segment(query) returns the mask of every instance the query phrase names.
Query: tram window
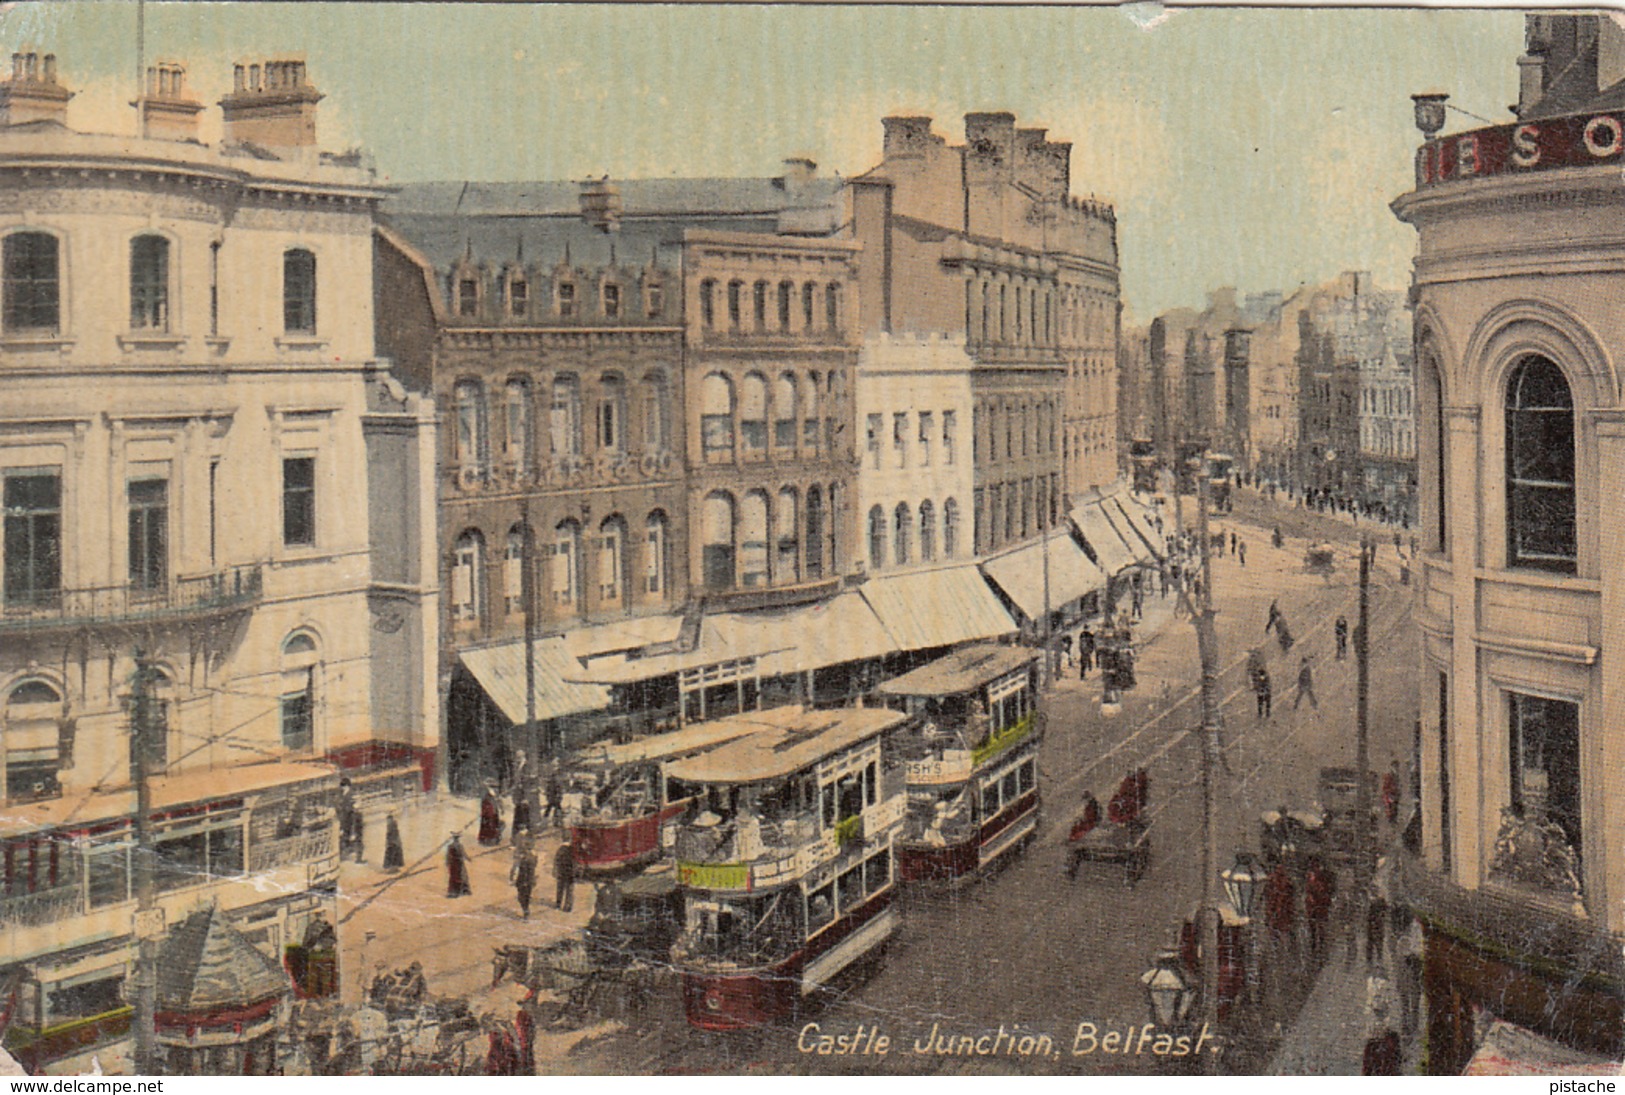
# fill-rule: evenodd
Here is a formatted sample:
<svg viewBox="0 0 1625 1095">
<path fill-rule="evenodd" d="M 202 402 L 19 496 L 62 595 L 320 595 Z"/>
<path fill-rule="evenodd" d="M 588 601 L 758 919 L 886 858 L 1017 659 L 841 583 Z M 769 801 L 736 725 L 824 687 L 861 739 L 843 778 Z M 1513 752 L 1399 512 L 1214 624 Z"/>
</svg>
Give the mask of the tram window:
<svg viewBox="0 0 1625 1095">
<path fill-rule="evenodd" d="M 877 802 L 878 782 L 877 765 L 871 761 L 865 769 L 865 800 L 867 805 L 872 806 Z"/>
<path fill-rule="evenodd" d="M 1036 783 L 1036 760 L 1028 759 L 1019 767 L 1019 786 L 1021 793 L 1025 793 L 1033 789 Z"/>
<path fill-rule="evenodd" d="M 844 820 L 861 814 L 863 807 L 863 779 L 859 773 L 849 773 L 840 777 L 837 784 L 839 803 L 838 820 Z"/>
<path fill-rule="evenodd" d="M 827 784 L 822 787 L 823 827 L 832 828 L 836 822 L 836 793 L 834 784 Z"/>
<path fill-rule="evenodd" d="M 683 696 L 683 708 L 684 720 L 692 722 L 702 720 L 703 716 L 701 697 L 701 691 L 690 691 Z"/>
<path fill-rule="evenodd" d="M 1018 795 L 1018 776 L 1016 770 L 1012 770 L 1003 775 L 1001 782 L 1002 796 L 1005 802 L 1013 801 Z"/>
<path fill-rule="evenodd" d="M 835 917 L 834 892 L 834 883 L 832 882 L 810 893 L 807 900 L 807 912 L 808 934 L 811 935 L 832 923 Z"/>
<path fill-rule="evenodd" d="M 759 709 L 759 682 L 753 678 L 745 678 L 741 683 L 742 710 L 750 711 Z"/>
<path fill-rule="evenodd" d="M 858 907 L 863 902 L 864 894 L 863 871 L 861 864 L 842 873 L 839 877 L 838 883 L 839 905 L 840 911 L 844 914 Z"/>
<path fill-rule="evenodd" d="M 867 859 L 864 865 L 866 892 L 871 895 L 885 888 L 890 880 L 890 853 L 889 849 Z"/>
<path fill-rule="evenodd" d="M 997 814 L 1000 806 L 999 787 L 996 782 L 991 782 L 982 790 L 982 815 L 984 820 Z"/>
</svg>

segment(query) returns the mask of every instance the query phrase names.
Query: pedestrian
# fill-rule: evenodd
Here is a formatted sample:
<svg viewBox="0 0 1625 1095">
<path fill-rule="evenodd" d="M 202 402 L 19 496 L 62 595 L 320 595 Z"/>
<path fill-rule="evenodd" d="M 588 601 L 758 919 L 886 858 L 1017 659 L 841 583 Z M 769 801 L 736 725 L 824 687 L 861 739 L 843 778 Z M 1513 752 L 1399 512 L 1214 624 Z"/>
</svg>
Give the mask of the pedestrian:
<svg viewBox="0 0 1625 1095">
<path fill-rule="evenodd" d="M 399 826 L 395 815 L 392 813 L 387 816 L 383 868 L 387 871 L 398 871 L 404 868 L 404 851 Z"/>
<path fill-rule="evenodd" d="M 1423 981 L 1423 958 L 1425 942 L 1420 922 L 1413 916 L 1407 915 L 1407 922 L 1403 932 L 1395 939 L 1402 958 L 1399 974 L 1399 988 L 1402 1030 L 1406 1038 L 1413 1037 L 1419 1027 L 1420 1003 Z"/>
<path fill-rule="evenodd" d="M 478 842 L 481 846 L 490 847 L 500 844 L 502 838 L 503 824 L 495 785 L 488 783 L 480 806 L 480 819 L 477 837 Z"/>
<path fill-rule="evenodd" d="M 492 1076 L 514 1076 L 519 1074 L 519 1052 L 512 1034 L 505 1025 L 488 1016 L 488 1052 L 486 1074 Z"/>
<path fill-rule="evenodd" d="M 453 898 L 471 895 L 467 853 L 463 847 L 458 833 L 453 832 L 448 842 L 445 857 L 447 876 L 447 886 L 446 897 Z"/>
<path fill-rule="evenodd" d="M 563 790 L 561 775 L 556 765 L 549 769 L 545 784 L 546 804 L 541 816 L 544 821 L 552 817 L 556 826 L 563 826 L 562 800 Z"/>
<path fill-rule="evenodd" d="M 535 1034 L 535 1020 L 531 1010 L 533 1006 L 534 992 L 519 1004 L 514 1023 L 518 1045 L 520 1075 L 532 1076 L 536 1075 Z"/>
<path fill-rule="evenodd" d="M 1388 878 L 1391 864 L 1387 856 L 1378 858 L 1368 895 L 1365 956 L 1368 964 L 1380 963 L 1386 954 L 1386 929 L 1389 912 L 1390 888 Z"/>
<path fill-rule="evenodd" d="M 341 778 L 339 802 L 336 810 L 339 831 L 340 859 L 350 856 L 353 851 L 356 820 L 359 814 L 351 781 L 347 777 Z"/>
<path fill-rule="evenodd" d="M 1092 629 L 1086 626 L 1080 633 L 1079 644 L 1079 676 L 1080 680 L 1086 679 L 1094 663 L 1097 643 L 1095 634 Z"/>
<path fill-rule="evenodd" d="M 534 782 L 534 775 L 531 769 L 527 755 L 523 750 L 516 750 L 512 789 L 513 811 L 511 832 L 516 836 L 521 831 L 533 834 L 535 817 L 531 807 L 531 789 Z"/>
<path fill-rule="evenodd" d="M 1278 600 L 1272 600 L 1268 610 L 1267 620 L 1264 629 L 1264 633 L 1267 634 L 1274 628 L 1278 626 L 1284 618 L 1279 607 Z"/>
<path fill-rule="evenodd" d="M 523 918 L 528 919 L 532 896 L 536 880 L 537 858 L 530 835 L 528 832 L 514 841 L 513 861 L 508 878 L 514 884 L 517 901 Z"/>
<path fill-rule="evenodd" d="M 1237 558 L 1241 567 L 1245 569 L 1246 561 L 1247 546 L 1245 541 L 1240 541 L 1237 548 Z"/>
<path fill-rule="evenodd" d="M 573 905 L 573 892 L 576 866 L 572 846 L 567 839 L 560 844 L 553 861 L 553 869 L 556 885 L 555 903 L 558 909 L 571 912 Z"/>
<path fill-rule="evenodd" d="M 1334 635 L 1336 650 L 1336 660 L 1345 660 L 1347 655 L 1349 632 L 1349 625 L 1345 616 L 1339 615 L 1336 619 L 1334 626 Z"/>
<path fill-rule="evenodd" d="M 1294 711 L 1298 708 L 1305 697 L 1309 699 L 1313 708 L 1318 709 L 1318 700 L 1314 691 L 1313 669 L 1308 658 L 1304 657 L 1301 662 L 1297 684 L 1297 692 L 1294 703 Z"/>
<path fill-rule="evenodd" d="M 351 846 L 354 862 L 359 863 L 365 863 L 365 818 L 359 808 L 353 808 L 351 816 L 352 833 L 351 838 Z"/>
<path fill-rule="evenodd" d="M 1073 644 L 1073 639 L 1070 633 L 1063 633 L 1060 639 L 1060 646 L 1062 654 L 1064 658 L 1065 665 L 1070 668 L 1074 665 Z"/>
<path fill-rule="evenodd" d="M 335 995 L 339 990 L 338 942 L 336 930 L 323 911 L 318 911 L 306 927 L 302 940 L 305 975 L 302 990 L 305 996 L 311 998 L 324 998 Z"/>
<path fill-rule="evenodd" d="M 1266 880 L 1263 896 L 1265 924 L 1274 959 L 1271 963 L 1276 999 L 1283 1001 L 1296 976 L 1296 940 L 1295 936 L 1296 906 L 1295 885 L 1286 864 L 1283 860 L 1277 863 Z"/>
<path fill-rule="evenodd" d="M 1378 1005 L 1374 1011 L 1375 1029 L 1373 1035 L 1365 1042 L 1362 1060 L 1362 1076 L 1401 1076 L 1402 1056 L 1399 1035 L 1386 1023 L 1386 1006 Z"/>
<path fill-rule="evenodd" d="M 1261 661 L 1251 670 L 1251 678 L 1256 704 L 1256 718 L 1262 720 L 1270 718 L 1272 713 L 1272 682 L 1267 669 Z"/>
<path fill-rule="evenodd" d="M 1317 963 L 1326 957 L 1328 926 L 1336 888 L 1335 878 L 1318 857 L 1311 857 L 1305 874 L 1304 889 L 1305 917 L 1309 931 L 1311 954 Z"/>
<path fill-rule="evenodd" d="M 1392 761 L 1389 771 L 1383 775 L 1381 787 L 1381 795 L 1387 820 L 1390 825 L 1397 823 L 1400 800 L 1400 790 L 1401 784 L 1398 759 Z"/>
<path fill-rule="evenodd" d="M 1086 789 L 1083 796 L 1083 808 L 1072 824 L 1069 834 L 1069 849 L 1067 875 L 1068 880 L 1075 880 L 1079 868 L 1085 857 L 1085 851 L 1082 842 L 1099 824 L 1101 815 L 1100 805 L 1092 792 Z"/>
<path fill-rule="evenodd" d="M 1272 546 L 1277 549 L 1281 549 L 1284 544 L 1284 538 L 1279 526 L 1272 528 Z"/>
<path fill-rule="evenodd" d="M 1236 532 L 1232 530 L 1229 534 L 1230 554 L 1235 555 L 1238 549 L 1238 537 Z"/>
</svg>

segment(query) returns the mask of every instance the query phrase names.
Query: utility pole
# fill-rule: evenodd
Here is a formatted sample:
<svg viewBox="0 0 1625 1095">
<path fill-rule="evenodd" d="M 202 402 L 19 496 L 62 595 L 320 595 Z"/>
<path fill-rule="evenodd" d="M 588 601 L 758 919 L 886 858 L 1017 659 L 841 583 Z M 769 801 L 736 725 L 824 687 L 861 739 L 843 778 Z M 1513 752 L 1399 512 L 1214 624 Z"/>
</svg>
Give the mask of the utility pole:
<svg viewBox="0 0 1625 1095">
<path fill-rule="evenodd" d="M 1197 531 L 1200 548 L 1202 590 L 1194 609 L 1201 671 L 1200 683 L 1203 821 L 1202 902 L 1198 927 L 1201 951 L 1204 1021 L 1216 1028 L 1218 1021 L 1218 965 L 1219 889 L 1217 837 L 1217 779 L 1221 767 L 1220 730 L 1219 659 L 1212 598 L 1211 545 L 1208 522 L 1210 489 L 1207 460 L 1202 458 L 1198 471 Z"/>
<path fill-rule="evenodd" d="M 133 927 L 138 947 L 133 980 L 136 989 L 132 1020 L 135 1043 L 135 1066 L 137 1075 L 150 1076 L 158 1074 L 155 1034 L 157 955 L 162 922 L 156 903 L 155 854 L 150 781 L 150 769 L 156 725 L 156 702 L 153 692 L 153 669 L 143 648 L 136 648 L 130 710 L 131 756 L 130 776 L 136 791 L 136 846 L 134 852 L 134 879 L 137 902 Z"/>
<path fill-rule="evenodd" d="M 1357 678 L 1356 740 L 1358 776 L 1356 806 L 1358 819 L 1359 853 L 1356 863 L 1358 892 L 1365 895 L 1371 882 L 1376 837 L 1372 830 L 1369 743 L 1369 605 L 1370 573 L 1374 544 L 1362 535 L 1360 546 L 1359 573 L 1358 622 L 1354 638 Z"/>
</svg>

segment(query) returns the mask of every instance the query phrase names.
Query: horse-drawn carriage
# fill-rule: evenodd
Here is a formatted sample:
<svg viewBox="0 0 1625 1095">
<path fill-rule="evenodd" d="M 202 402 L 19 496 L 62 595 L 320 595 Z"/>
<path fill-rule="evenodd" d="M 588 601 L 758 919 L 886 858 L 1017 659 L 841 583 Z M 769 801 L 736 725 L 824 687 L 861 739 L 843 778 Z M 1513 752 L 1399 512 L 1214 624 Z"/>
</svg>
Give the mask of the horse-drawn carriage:
<svg viewBox="0 0 1625 1095">
<path fill-rule="evenodd" d="M 1090 862 L 1122 866 L 1126 883 L 1132 886 L 1142 878 L 1149 866 L 1151 851 L 1150 820 L 1146 815 L 1148 800 L 1148 776 L 1143 768 L 1127 774 L 1108 805 L 1104 820 L 1094 794 L 1086 792 L 1084 808 L 1071 825 L 1068 836 L 1067 877 L 1074 880 L 1083 863 Z"/>
</svg>

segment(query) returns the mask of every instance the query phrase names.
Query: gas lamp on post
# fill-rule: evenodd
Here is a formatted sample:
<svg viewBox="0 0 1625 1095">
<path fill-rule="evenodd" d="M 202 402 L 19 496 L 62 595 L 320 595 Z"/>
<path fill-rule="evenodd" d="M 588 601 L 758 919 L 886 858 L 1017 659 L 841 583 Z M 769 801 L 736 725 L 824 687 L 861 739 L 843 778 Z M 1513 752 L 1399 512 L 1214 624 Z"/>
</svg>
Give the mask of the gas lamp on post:
<svg viewBox="0 0 1625 1095">
<path fill-rule="evenodd" d="M 1175 950 L 1164 950 L 1155 956 L 1152 967 L 1144 972 L 1140 979 L 1145 988 L 1151 1018 L 1158 1026 L 1173 1028 L 1187 1023 L 1197 993 L 1185 974 L 1180 956 Z"/>
</svg>

